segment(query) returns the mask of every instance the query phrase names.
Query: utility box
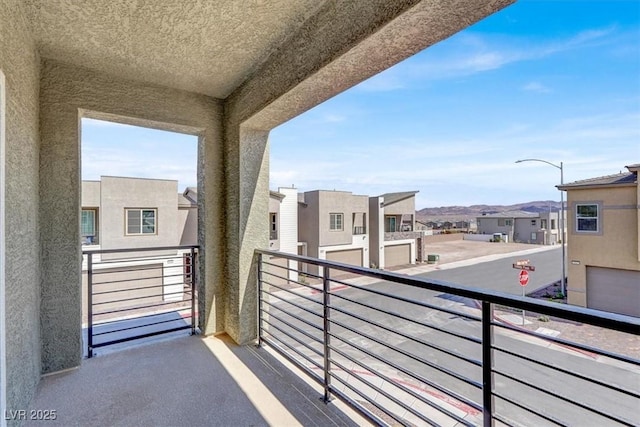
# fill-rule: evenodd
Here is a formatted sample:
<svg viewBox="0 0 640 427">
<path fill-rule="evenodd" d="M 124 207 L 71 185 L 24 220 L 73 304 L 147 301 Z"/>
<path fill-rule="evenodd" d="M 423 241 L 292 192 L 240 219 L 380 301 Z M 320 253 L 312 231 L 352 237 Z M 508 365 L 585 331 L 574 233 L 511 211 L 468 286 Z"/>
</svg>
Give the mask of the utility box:
<svg viewBox="0 0 640 427">
<path fill-rule="evenodd" d="M 433 264 L 439 261 L 439 255 L 437 254 L 428 254 L 427 257 L 427 261 L 429 264 Z"/>
</svg>

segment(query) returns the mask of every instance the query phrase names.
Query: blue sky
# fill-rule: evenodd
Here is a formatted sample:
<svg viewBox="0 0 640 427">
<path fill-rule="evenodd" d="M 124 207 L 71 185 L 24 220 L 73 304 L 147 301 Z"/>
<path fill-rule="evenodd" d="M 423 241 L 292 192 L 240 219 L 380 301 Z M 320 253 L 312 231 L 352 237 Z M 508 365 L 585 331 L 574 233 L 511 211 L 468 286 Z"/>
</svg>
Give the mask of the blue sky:
<svg viewBox="0 0 640 427">
<path fill-rule="evenodd" d="M 640 2 L 636 0 L 584 1 L 521 1 L 276 128 L 271 133 L 271 188 L 294 185 L 301 190 L 334 189 L 372 195 L 395 191 L 418 190 L 417 208 L 451 205 L 518 203 L 533 200 L 558 200 L 559 171 L 543 163 L 513 163 L 520 158 L 541 158 L 555 163 L 564 162 L 566 182 L 620 172 L 626 164 L 640 163 Z M 87 121 L 83 128 L 83 177 L 93 179 L 101 174 L 126 175 L 133 169 L 140 175 L 178 179 L 185 185 L 195 185 L 195 138 L 171 134 L 162 143 L 165 134 L 140 128 L 127 137 L 132 128 Z M 123 155 L 117 151 L 135 145 L 142 144 L 135 154 L 141 154 L 144 167 L 136 167 L 133 154 Z M 155 146 L 160 143 L 177 148 L 163 157 Z M 107 169 L 99 174 L 94 162 Z"/>
</svg>

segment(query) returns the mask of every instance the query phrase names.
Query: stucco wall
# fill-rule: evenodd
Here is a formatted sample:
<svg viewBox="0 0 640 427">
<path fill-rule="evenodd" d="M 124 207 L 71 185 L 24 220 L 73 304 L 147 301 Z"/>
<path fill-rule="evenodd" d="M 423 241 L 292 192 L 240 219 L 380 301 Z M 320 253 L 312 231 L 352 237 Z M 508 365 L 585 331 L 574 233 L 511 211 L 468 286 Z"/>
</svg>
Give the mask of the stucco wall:
<svg viewBox="0 0 640 427">
<path fill-rule="evenodd" d="M 576 189 L 567 192 L 568 200 L 567 222 L 568 228 L 567 250 L 568 276 L 568 303 L 586 306 L 586 266 L 604 267 L 640 271 L 640 263 L 638 259 L 638 203 L 636 186 L 614 188 L 592 189 Z M 593 234 L 576 232 L 576 203 L 591 202 L 601 203 L 602 208 L 600 214 L 601 233 Z"/>
<path fill-rule="evenodd" d="M 173 180 L 149 179 L 142 179 L 104 176 L 101 178 L 100 243 L 102 249 L 114 249 L 171 246 L 178 245 L 181 234 L 179 229 L 177 199 L 177 181 Z M 152 234 L 130 235 L 126 234 L 126 216 L 124 211 L 128 208 L 147 208 L 156 210 L 156 232 Z M 104 254 L 103 258 L 108 259 L 114 256 L 129 256 L 120 254 Z"/>
<path fill-rule="evenodd" d="M 199 241 L 201 248 L 200 276 L 199 305 L 201 327 L 207 334 L 223 330 L 224 224 L 224 197 L 220 197 L 219 183 L 223 181 L 222 128 L 222 103 L 210 97 L 119 79 L 100 73 L 46 59 L 41 66 L 40 119 L 41 138 L 40 173 L 40 201 L 41 241 L 43 246 L 42 271 L 42 360 L 44 373 L 77 366 L 81 357 L 81 317 L 79 216 L 80 210 L 80 168 L 79 119 L 84 116 L 198 135 L 198 199 L 200 220 Z"/>
<path fill-rule="evenodd" d="M 389 205 L 384 205 L 384 211 L 385 215 L 405 215 L 405 220 L 407 215 L 412 215 L 410 216 L 415 217 L 415 197 L 410 197 L 410 198 L 403 200 L 397 202 Z"/>
<path fill-rule="evenodd" d="M 81 199 L 81 203 L 82 207 L 100 207 L 101 200 L 101 196 L 100 191 L 101 185 L 100 181 L 83 181 L 82 184 Z"/>
<path fill-rule="evenodd" d="M 39 58 L 20 2 L 15 0 L 0 0 L 0 67 L 6 78 L 6 113 L 5 170 L 6 182 L 0 184 L 5 186 L 5 229 L 0 231 L 5 234 L 6 252 L 5 275 L 5 302 L 6 312 L 0 314 L 5 317 L 6 331 L 6 372 L 0 372 L 0 381 L 8 387 L 0 391 L 0 399 L 6 399 L 7 409 L 25 409 L 33 394 L 41 373 L 40 318 L 40 266 L 38 181 L 39 141 L 38 120 Z"/>
</svg>

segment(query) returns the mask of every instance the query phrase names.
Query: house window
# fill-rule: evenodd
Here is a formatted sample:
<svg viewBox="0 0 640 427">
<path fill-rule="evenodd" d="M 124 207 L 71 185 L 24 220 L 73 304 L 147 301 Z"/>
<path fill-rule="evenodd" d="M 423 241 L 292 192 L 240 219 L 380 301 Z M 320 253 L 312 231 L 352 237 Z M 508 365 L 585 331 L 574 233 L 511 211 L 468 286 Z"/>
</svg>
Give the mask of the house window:
<svg viewBox="0 0 640 427">
<path fill-rule="evenodd" d="M 91 237 L 95 236 L 95 210 L 89 210 L 83 209 L 81 212 L 81 237 Z"/>
<path fill-rule="evenodd" d="M 536 241 L 537 239 L 537 234 L 536 232 L 532 232 L 531 235 L 531 239 L 532 241 Z"/>
<path fill-rule="evenodd" d="M 503 219 L 498 219 L 498 226 L 502 226 L 501 227 L 506 225 L 506 221 Z"/>
<path fill-rule="evenodd" d="M 480 226 L 481 224 L 481 220 L 479 219 L 477 219 L 477 226 Z"/>
<path fill-rule="evenodd" d="M 156 234 L 156 225 L 157 209 L 126 209 L 126 235 L 135 235 Z"/>
<path fill-rule="evenodd" d="M 330 213 L 330 230 L 333 231 L 342 231 L 343 229 L 343 214 L 341 213 Z"/>
<path fill-rule="evenodd" d="M 513 224 L 513 220 L 509 219 L 508 219 L 505 222 L 507 227 L 508 226 L 512 226 Z"/>
<path fill-rule="evenodd" d="M 270 240 L 276 240 L 278 239 L 277 226 L 277 213 L 270 213 Z"/>
<path fill-rule="evenodd" d="M 551 219 L 551 229 L 556 229 L 556 221 L 555 219 Z"/>
<path fill-rule="evenodd" d="M 581 232 L 599 232 L 598 222 L 599 218 L 598 205 L 596 204 L 577 204 L 576 207 L 576 231 Z"/>
<path fill-rule="evenodd" d="M 531 219 L 531 226 L 535 227 L 537 223 L 537 220 L 533 219 L 532 221 Z"/>
<path fill-rule="evenodd" d="M 397 231 L 396 226 L 396 221 L 397 221 L 395 216 L 386 216 L 385 219 L 385 232 L 395 232 Z"/>
<path fill-rule="evenodd" d="M 545 219 L 541 219 L 541 227 L 542 229 L 546 229 L 547 227 L 547 220 Z"/>
</svg>

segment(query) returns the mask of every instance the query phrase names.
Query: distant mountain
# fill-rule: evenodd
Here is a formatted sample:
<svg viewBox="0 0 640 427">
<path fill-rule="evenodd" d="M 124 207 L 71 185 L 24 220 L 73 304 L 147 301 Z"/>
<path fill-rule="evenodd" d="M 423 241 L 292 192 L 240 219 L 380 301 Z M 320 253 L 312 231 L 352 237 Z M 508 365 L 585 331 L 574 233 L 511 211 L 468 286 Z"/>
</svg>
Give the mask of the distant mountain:
<svg viewBox="0 0 640 427">
<path fill-rule="evenodd" d="M 417 219 L 426 219 L 433 220 L 442 217 L 450 218 L 454 217 L 458 219 L 474 219 L 484 213 L 490 214 L 494 213 L 519 210 L 534 213 L 547 212 L 550 210 L 554 212 L 559 211 L 561 204 L 555 201 L 534 201 L 510 205 L 483 205 L 461 206 L 451 206 L 428 208 L 421 209 L 416 212 Z"/>
</svg>

